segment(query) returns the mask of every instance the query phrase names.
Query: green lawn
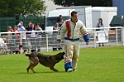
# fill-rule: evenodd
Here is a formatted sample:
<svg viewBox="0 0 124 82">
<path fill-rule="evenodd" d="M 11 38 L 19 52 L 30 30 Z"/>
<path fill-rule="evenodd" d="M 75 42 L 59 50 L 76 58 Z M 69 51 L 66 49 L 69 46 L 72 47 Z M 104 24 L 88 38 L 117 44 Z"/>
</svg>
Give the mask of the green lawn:
<svg viewBox="0 0 124 82">
<path fill-rule="evenodd" d="M 30 71 L 29 75 L 26 71 L 26 69 L 28 65 L 29 64 L 28 59 L 24 54 L 18 55 L 0 55 L 0 82 L 124 82 L 124 47 L 106 47 L 104 48 L 93 48 L 81 49 L 81 50 L 78 63 L 77 71 L 73 72 L 67 73 L 64 71 L 63 62 L 63 60 L 57 64 L 56 64 L 55 68 L 56 68 L 61 71 L 59 72 L 54 72 L 50 70 L 50 69 L 39 64 L 33 69 L 38 73 L 35 73 L 35 74 Z M 45 54 L 55 54 L 59 52 L 57 52 L 42 52 Z"/>
</svg>

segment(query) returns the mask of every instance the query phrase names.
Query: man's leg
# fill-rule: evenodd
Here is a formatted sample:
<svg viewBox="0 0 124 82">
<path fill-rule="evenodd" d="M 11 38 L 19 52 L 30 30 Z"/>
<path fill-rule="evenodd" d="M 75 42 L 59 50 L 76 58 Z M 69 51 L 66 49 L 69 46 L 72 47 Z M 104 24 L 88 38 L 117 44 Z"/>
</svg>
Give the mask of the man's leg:
<svg viewBox="0 0 124 82">
<path fill-rule="evenodd" d="M 72 61 L 72 69 L 75 70 L 77 66 L 78 59 L 80 50 L 79 42 L 75 42 L 74 45 L 74 51 Z"/>
<path fill-rule="evenodd" d="M 66 51 L 66 55 L 64 57 L 65 61 L 65 65 L 64 68 L 65 66 L 65 71 L 68 72 L 72 71 L 72 64 L 73 50 L 73 44 L 69 41 L 65 41 L 65 45 L 64 50 Z"/>
</svg>

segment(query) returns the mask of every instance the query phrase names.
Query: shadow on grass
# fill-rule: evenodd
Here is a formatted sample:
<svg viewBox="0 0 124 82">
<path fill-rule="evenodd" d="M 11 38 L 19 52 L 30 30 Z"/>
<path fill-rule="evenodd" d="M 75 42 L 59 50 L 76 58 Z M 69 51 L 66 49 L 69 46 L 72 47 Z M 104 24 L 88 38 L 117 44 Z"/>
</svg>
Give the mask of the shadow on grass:
<svg viewBox="0 0 124 82">
<path fill-rule="evenodd" d="M 67 73 L 64 71 L 55 72 L 51 71 L 46 71 L 33 73 L 31 70 L 29 73 L 25 72 L 21 72 L 17 74 L 52 74 L 55 73 L 53 74 L 58 73 Z"/>
</svg>

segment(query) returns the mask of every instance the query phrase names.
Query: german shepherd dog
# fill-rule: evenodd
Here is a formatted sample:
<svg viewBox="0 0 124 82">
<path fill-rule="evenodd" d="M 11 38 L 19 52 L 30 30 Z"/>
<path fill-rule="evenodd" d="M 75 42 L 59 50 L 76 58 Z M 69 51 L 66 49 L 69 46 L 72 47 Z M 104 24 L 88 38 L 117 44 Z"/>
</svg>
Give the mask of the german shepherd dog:
<svg viewBox="0 0 124 82">
<path fill-rule="evenodd" d="M 31 69 L 34 74 L 35 72 L 33 68 L 39 63 L 45 66 L 50 68 L 52 70 L 56 72 L 58 72 L 58 70 L 54 68 L 55 64 L 62 60 L 64 56 L 65 52 L 61 52 L 55 55 L 45 55 L 37 52 L 33 52 L 30 54 L 26 54 L 25 52 L 25 55 L 29 57 L 29 61 L 30 63 L 27 69 L 28 74 L 29 73 L 29 69 Z"/>
</svg>

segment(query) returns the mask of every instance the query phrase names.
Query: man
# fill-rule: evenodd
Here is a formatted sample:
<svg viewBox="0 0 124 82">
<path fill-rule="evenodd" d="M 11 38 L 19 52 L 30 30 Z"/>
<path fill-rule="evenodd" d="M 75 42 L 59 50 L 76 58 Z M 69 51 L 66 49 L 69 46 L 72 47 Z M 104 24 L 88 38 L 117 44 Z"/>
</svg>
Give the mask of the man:
<svg viewBox="0 0 124 82">
<path fill-rule="evenodd" d="M 24 26 L 20 23 L 16 26 L 18 26 L 18 30 L 20 33 L 20 39 L 22 39 L 22 44 L 20 45 L 23 45 L 24 52 L 28 49 L 26 45 L 27 44 L 26 37 L 26 30 Z"/>
<path fill-rule="evenodd" d="M 26 31 L 25 27 L 20 23 L 16 26 L 18 26 L 18 29 L 16 29 L 20 32 L 22 32 L 21 36 L 22 34 L 21 38 L 23 39 L 26 39 L 26 35 L 25 31 Z"/>
<path fill-rule="evenodd" d="M 88 32 L 87 32 L 85 27 L 82 21 L 78 20 L 78 13 L 76 11 L 72 11 L 71 14 L 71 19 L 64 22 L 61 27 L 58 33 L 57 40 L 59 43 L 60 43 L 64 36 L 64 49 L 66 53 L 65 58 L 64 56 L 65 62 L 65 66 L 64 64 L 65 70 L 66 72 L 70 72 L 75 70 L 77 66 L 77 63 L 80 50 L 79 42 L 80 34 L 82 35 L 86 43 L 87 46 L 89 42 L 89 39 Z"/>
</svg>

